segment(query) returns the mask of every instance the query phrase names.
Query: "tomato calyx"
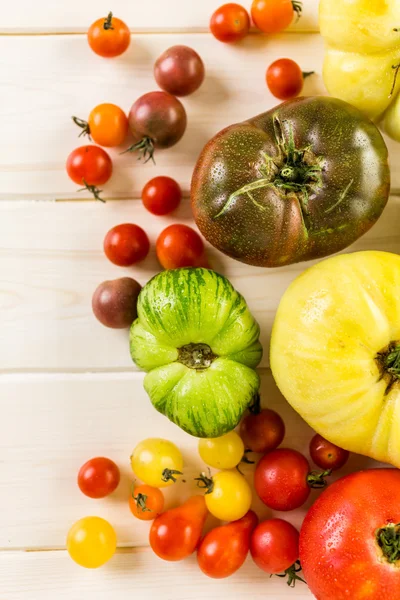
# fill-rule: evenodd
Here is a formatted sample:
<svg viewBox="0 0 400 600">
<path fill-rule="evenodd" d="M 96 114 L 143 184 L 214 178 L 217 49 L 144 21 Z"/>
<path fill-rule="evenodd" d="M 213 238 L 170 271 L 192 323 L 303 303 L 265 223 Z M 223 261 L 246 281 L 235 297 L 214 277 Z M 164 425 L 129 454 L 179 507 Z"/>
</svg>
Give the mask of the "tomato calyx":
<svg viewBox="0 0 400 600">
<path fill-rule="evenodd" d="M 206 489 L 205 494 L 207 495 L 212 493 L 214 488 L 214 482 L 212 477 L 211 476 L 211 472 L 209 472 L 209 476 L 208 478 L 204 472 L 203 471 L 198 478 L 194 478 L 197 483 L 197 487 L 201 489 Z"/>
<path fill-rule="evenodd" d="M 70 117 L 76 125 L 82 129 L 78 137 L 87 136 L 90 141 L 91 141 L 90 128 L 89 123 L 86 121 L 79 118 L 75 116 Z"/>
<path fill-rule="evenodd" d="M 313 71 L 308 72 L 304 71 L 303 71 L 302 72 L 303 79 L 305 79 L 311 76 L 312 75 L 316 73 Z"/>
<path fill-rule="evenodd" d="M 182 471 L 165 468 L 162 473 L 161 480 L 166 483 L 172 480 L 175 484 L 178 478 L 174 476 L 176 475 L 183 475 Z"/>
<path fill-rule="evenodd" d="M 307 476 L 307 483 L 310 488 L 315 489 L 321 489 L 326 488 L 328 484 L 325 478 L 332 474 L 332 468 L 321 472 L 315 471 L 310 472 Z"/>
<path fill-rule="evenodd" d="M 78 192 L 87 191 L 88 191 L 92 194 L 95 199 L 103 203 L 106 203 L 106 200 L 105 200 L 99 195 L 104 191 L 96 187 L 95 185 L 90 185 L 84 180 L 83 179 L 84 186 L 78 190 Z"/>
<path fill-rule="evenodd" d="M 292 3 L 293 9 L 297 16 L 296 21 L 297 23 L 298 21 L 302 15 L 302 1 L 300 0 L 292 0 Z"/>
<path fill-rule="evenodd" d="M 284 573 L 280 574 L 276 574 L 275 576 L 282 578 L 288 578 L 286 583 L 290 587 L 295 587 L 296 581 L 300 581 L 306 584 L 306 581 L 297 574 L 302 570 L 301 564 L 298 559 L 292 566 L 286 569 Z M 275 575 L 270 575 L 272 577 Z"/>
<path fill-rule="evenodd" d="M 392 387 L 400 378 L 400 342 L 391 342 L 387 347 L 378 353 L 375 359 L 381 372 L 380 380 L 385 379 L 386 383 L 387 383 L 386 394 L 388 394 Z"/>
<path fill-rule="evenodd" d="M 151 160 L 155 163 L 154 155 L 155 149 L 154 142 L 149 136 L 145 136 L 138 142 L 134 144 L 127 149 L 122 154 L 134 152 L 139 152 L 138 160 L 144 159 L 144 165 Z"/>
<path fill-rule="evenodd" d="M 392 564 L 400 560 L 400 523 L 397 524 L 391 523 L 386 526 L 379 529 L 376 534 L 376 538 L 378 545 L 381 549 L 384 557 L 390 564 Z"/>
<path fill-rule="evenodd" d="M 210 367 L 212 363 L 218 356 L 214 354 L 211 348 L 208 344 L 198 343 L 190 343 L 178 349 L 178 361 L 186 366 L 186 367 L 197 370 L 204 370 Z"/>
<path fill-rule="evenodd" d="M 109 13 L 106 18 L 105 18 L 103 27 L 105 31 L 109 30 L 113 30 L 115 28 L 112 26 L 112 22 L 113 14 L 114 13 L 110 12 Z"/>
<path fill-rule="evenodd" d="M 133 499 L 134 499 L 138 509 L 139 509 L 143 512 L 152 512 L 151 509 L 147 508 L 146 503 L 147 499 L 147 495 L 140 493 L 136 496 L 132 494 Z"/>
</svg>

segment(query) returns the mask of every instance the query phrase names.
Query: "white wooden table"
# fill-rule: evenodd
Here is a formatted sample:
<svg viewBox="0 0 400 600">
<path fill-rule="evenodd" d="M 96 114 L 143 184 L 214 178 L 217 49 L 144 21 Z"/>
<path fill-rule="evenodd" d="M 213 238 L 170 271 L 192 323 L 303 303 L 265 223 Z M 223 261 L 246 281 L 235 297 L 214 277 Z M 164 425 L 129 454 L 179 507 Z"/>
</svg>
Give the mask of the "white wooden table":
<svg viewBox="0 0 400 600">
<path fill-rule="evenodd" d="M 1 100 L 0 199 L 0 600 L 120 600 L 128 598 L 179 600 L 263 598 L 312 598 L 304 584 L 290 591 L 283 581 L 258 571 L 250 560 L 237 575 L 226 581 L 211 581 L 200 573 L 194 558 L 175 564 L 164 563 L 152 554 L 147 545 L 148 526 L 130 516 L 127 501 L 131 477 L 128 458 L 137 441 L 151 435 L 173 439 L 184 451 L 187 481 L 203 467 L 195 451 L 197 443 L 153 410 L 142 388 L 142 374 L 135 370 L 130 359 L 126 332 L 108 330 L 100 326 L 91 313 L 91 294 L 100 281 L 128 274 L 145 283 L 158 269 L 154 253 L 138 268 L 122 270 L 110 264 L 102 253 L 102 237 L 111 226 L 130 220 L 146 228 L 153 242 L 168 222 L 191 222 L 188 194 L 192 168 L 204 143 L 222 127 L 262 112 L 276 103 L 265 87 L 264 71 L 275 58 L 294 57 L 306 71 L 315 70 L 317 74 L 306 82 L 305 93 L 323 93 L 321 74 L 323 43 L 317 32 L 317 0 L 304 0 L 304 16 L 290 32 L 269 38 L 254 33 L 240 44 L 231 46 L 220 44 L 208 33 L 208 19 L 220 0 L 155 0 L 148 2 L 125 0 L 71 0 L 62 4 L 48 0 L 16 0 L 3 9 L 0 24 L 0 95 Z M 207 66 L 207 79 L 199 92 L 184 100 L 190 120 L 186 136 L 174 149 L 158 154 L 157 168 L 111 152 L 116 159 L 115 174 L 105 190 L 110 201 L 104 206 L 78 194 L 63 169 L 67 154 L 80 143 L 69 117 L 73 114 L 85 117 L 98 102 L 114 102 L 127 110 L 139 95 L 156 88 L 152 73 L 153 62 L 164 49 L 178 43 L 195 47 Z M 263 342 L 266 350 L 277 303 L 290 281 L 304 268 L 304 264 L 271 271 L 248 267 L 210 250 L 211 262 L 225 273 L 245 296 L 261 325 Z M 65 533 L 76 519 L 93 514 L 105 517 L 116 527 L 119 543 L 118 553 L 102 570 L 86 571 L 73 564 L 65 550 Z M 110 62 L 91 53 L 84 34 L 91 22 L 111 10 L 129 24 L 134 33 L 128 53 Z M 76 484 L 76 473 L 84 461 L 97 454 L 112 457 L 122 467 L 122 482 L 115 496 L 96 502 L 81 495 Z M 143 183 L 156 174 L 170 175 L 180 182 L 187 196 L 175 218 L 154 218 L 145 211 L 139 199 Z M 311 432 L 282 399 L 272 380 L 266 351 L 261 370 L 264 402 L 279 411 L 287 423 L 287 444 L 306 452 Z M 352 250 L 371 248 L 400 252 L 397 216 L 400 202 L 394 195 L 379 223 Z M 195 487 L 190 483 L 167 490 L 168 505 L 191 494 Z M 400 147 L 389 141 L 392 165 L 399 164 Z M 286 517 L 299 527 L 306 508 Z M 369 460 L 352 458 L 347 470 L 370 464 Z M 400 189 L 400 170 L 393 170 L 393 193 Z M 256 503 L 261 518 L 272 515 Z"/>
</svg>

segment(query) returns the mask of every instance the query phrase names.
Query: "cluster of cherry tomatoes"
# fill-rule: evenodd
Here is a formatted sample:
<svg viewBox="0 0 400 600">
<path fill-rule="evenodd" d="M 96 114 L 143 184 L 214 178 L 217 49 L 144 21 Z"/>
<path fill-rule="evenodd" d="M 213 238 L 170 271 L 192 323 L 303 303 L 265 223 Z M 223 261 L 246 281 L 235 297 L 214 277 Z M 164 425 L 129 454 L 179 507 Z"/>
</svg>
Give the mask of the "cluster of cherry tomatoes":
<svg viewBox="0 0 400 600">
<path fill-rule="evenodd" d="M 249 552 L 257 566 L 267 573 L 289 577 L 287 583 L 292 586 L 299 578 L 299 533 L 291 523 L 279 518 L 268 519 L 260 523 L 252 508 L 252 489 L 240 470 L 241 462 L 251 463 L 249 453 L 263 454 L 256 466 L 254 474 L 254 488 L 257 495 L 268 508 L 280 511 L 290 511 L 303 505 L 312 489 L 326 486 L 325 477 L 346 463 L 350 454 L 316 435 L 310 442 L 310 454 L 315 464 L 325 470 L 321 473 L 311 471 L 307 459 L 300 453 L 292 449 L 278 448 L 285 437 L 285 426 L 280 416 L 273 410 L 256 408 L 242 420 L 239 432 L 233 431 L 219 438 L 198 440 L 199 453 L 206 466 L 219 470 L 211 476 L 211 471 L 201 473 L 196 479 L 198 487 L 205 490 L 205 495 L 194 495 L 178 507 L 164 511 L 164 496 L 161 490 L 182 480 L 184 469 L 183 457 L 178 447 L 170 441 L 157 438 L 144 439 L 135 448 L 130 459 L 132 472 L 142 483 L 132 484 L 131 494 L 128 500 L 131 512 L 138 519 L 152 522 L 149 534 L 149 543 L 156 555 L 167 561 L 180 561 L 196 552 L 200 569 L 211 578 L 224 578 L 233 574 L 242 566 Z M 108 522 L 98 517 L 87 517 L 74 524 L 68 534 L 67 547 L 72 558 L 82 566 L 90 568 L 99 567 L 110 559 L 116 550 L 117 538 L 114 530 Z M 78 484 L 81 491 L 90 498 L 102 498 L 114 492 L 120 482 L 120 473 L 116 464 L 108 458 L 95 458 L 82 465 L 78 475 Z M 218 519 L 228 523 L 215 528 L 203 535 L 203 529 L 209 513 Z"/>
</svg>

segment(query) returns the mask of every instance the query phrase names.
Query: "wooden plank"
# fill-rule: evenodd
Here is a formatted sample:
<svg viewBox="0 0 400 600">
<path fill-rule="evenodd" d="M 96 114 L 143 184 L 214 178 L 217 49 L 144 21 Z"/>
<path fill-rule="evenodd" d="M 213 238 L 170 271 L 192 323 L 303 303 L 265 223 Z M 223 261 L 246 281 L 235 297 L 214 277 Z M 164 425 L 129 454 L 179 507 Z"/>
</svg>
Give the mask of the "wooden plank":
<svg viewBox="0 0 400 600">
<path fill-rule="evenodd" d="M 148 544 L 148 524 L 136 520 L 130 513 L 127 503 L 133 478 L 129 462 L 130 453 L 139 441 L 148 437 L 161 437 L 172 440 L 183 450 L 185 465 L 184 474 L 186 483 L 180 482 L 166 490 L 167 506 L 177 504 L 198 491 L 193 480 L 205 467 L 197 453 L 197 440 L 186 434 L 154 410 L 142 387 L 142 375 L 137 373 L 58 375 L 3 375 L 0 379 L 0 402 L 2 418 L 0 424 L 0 549 L 29 548 L 64 548 L 66 533 L 73 522 L 82 517 L 94 514 L 108 519 L 114 526 L 117 532 L 119 546 L 142 546 Z M 118 490 L 107 499 L 93 500 L 82 495 L 76 484 L 76 477 L 80 466 L 92 456 L 105 455 L 115 460 L 121 469 L 122 479 Z M 287 436 L 284 444 L 306 453 L 313 433 L 284 400 L 277 389 L 270 373 L 262 373 L 262 402 L 280 412 L 286 424 Z M 316 496 L 314 492 L 306 506 L 290 514 L 290 520 L 299 527 L 307 509 Z M 340 474 L 371 464 L 371 460 L 353 457 L 347 468 Z M 272 513 L 256 499 L 253 506 L 262 520 Z M 252 465 L 244 465 L 243 469 L 251 482 L 253 469 Z M 210 518 L 208 528 L 217 522 Z"/>
<path fill-rule="evenodd" d="M 35 33 L 86 32 L 91 23 L 109 12 L 111 4 L 108 0 L 86 0 L 82 3 L 77 0 L 70 0 L 61 11 L 58 4 L 39 0 L 34 5 L 28 0 L 19 0 L 8 7 L 4 14 L 0 28 L 0 33 Z M 171 0 L 158 2 L 156 6 L 154 2 L 141 3 L 128 0 L 114 0 L 111 5 L 115 15 L 124 20 L 129 26 L 133 32 L 184 31 L 201 32 L 208 31 L 209 20 L 213 12 L 222 4 L 221 0 L 204 0 L 200 2 L 191 2 L 189 10 L 187 0 Z M 305 0 L 302 18 L 294 22 L 290 29 L 298 31 L 318 31 L 318 0 Z M 249 8 L 251 2 L 247 2 L 243 5 Z"/>
<path fill-rule="evenodd" d="M 306 586 L 299 581 L 294 589 L 289 589 L 284 580 L 275 577 L 271 578 L 256 567 L 250 558 L 238 573 L 226 580 L 212 580 L 203 575 L 198 567 L 194 556 L 182 562 L 176 563 L 161 562 L 149 549 L 141 548 L 132 551 L 120 553 L 113 557 L 109 563 L 99 570 L 91 571 L 84 570 L 75 565 L 64 552 L 16 553 L 9 552 L 0 554 L 0 574 L 1 586 L 0 597 L 5 600 L 79 600 L 83 598 L 92 598 L 98 600 L 124 600 L 132 596 L 146 600 L 204 600 L 220 600 L 221 596 L 229 600 L 242 600 L 249 597 L 255 600 L 282 600 L 286 599 L 307 600 L 313 597 Z"/>
<path fill-rule="evenodd" d="M 168 218 L 155 218 L 147 212 L 140 201 L 109 202 L 105 205 L 90 203 L 52 203 L 0 202 L 0 306 L 3 314 L 0 323 L 0 344 L 3 348 L 0 372 L 11 370 L 66 370 L 133 369 L 128 347 L 128 335 L 126 331 L 115 331 L 102 327 L 94 318 L 91 311 L 91 295 L 101 281 L 127 275 L 135 277 L 143 284 L 159 270 L 153 247 L 160 231 L 168 224 L 175 222 L 192 224 L 189 203 L 187 199 L 176 214 Z M 215 250 L 209 250 L 211 263 L 214 269 L 228 276 L 235 287 L 244 294 L 261 327 L 261 339 L 266 351 L 262 365 L 267 367 L 269 338 L 276 309 L 282 295 L 289 284 L 310 263 L 305 263 L 272 270 L 251 267 L 230 259 Z M 129 221 L 139 224 L 148 232 L 152 245 L 151 255 L 142 264 L 130 269 L 121 269 L 111 264 L 104 256 L 102 246 L 104 235 L 114 225 Z M 388 206 L 377 225 L 353 246 L 349 250 L 373 249 L 400 252 L 400 239 L 398 231 L 399 198 L 392 197 Z"/>
</svg>

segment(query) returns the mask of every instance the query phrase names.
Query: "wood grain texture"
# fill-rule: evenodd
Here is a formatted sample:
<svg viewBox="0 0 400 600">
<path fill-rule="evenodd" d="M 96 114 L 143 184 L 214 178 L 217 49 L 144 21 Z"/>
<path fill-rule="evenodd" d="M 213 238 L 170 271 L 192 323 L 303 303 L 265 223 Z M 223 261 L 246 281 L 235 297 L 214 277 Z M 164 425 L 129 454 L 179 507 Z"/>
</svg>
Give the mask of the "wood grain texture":
<svg viewBox="0 0 400 600">
<path fill-rule="evenodd" d="M 284 581 L 276 577 L 271 578 L 256 567 L 249 558 L 244 567 L 231 578 L 223 580 L 214 580 L 206 578 L 198 569 L 195 557 L 191 557 L 183 562 L 175 563 L 167 563 L 160 560 L 146 547 L 117 554 L 103 568 L 93 571 L 83 570 L 73 563 L 65 552 L 13 553 L 0 553 L 0 562 L 1 598 L 5 600 L 72 600 L 92 599 L 101 600 L 136 598 L 143 600 L 220 600 L 222 596 L 228 600 L 242 600 L 249 598 L 256 600 L 265 600 L 269 598 L 276 600 L 308 600 L 314 598 L 305 585 L 299 582 L 294 589 L 289 589 Z"/>
<path fill-rule="evenodd" d="M 104 189 L 105 197 L 114 198 L 138 197 L 145 183 L 158 173 L 177 178 L 187 195 L 194 166 L 202 147 L 218 131 L 229 124 L 241 121 L 272 108 L 277 102 L 266 88 L 265 71 L 272 61 L 283 56 L 295 58 L 304 70 L 317 72 L 306 80 L 304 93 L 308 95 L 325 93 L 321 75 L 323 44 L 319 34 L 285 34 L 273 37 L 250 36 L 237 46 L 220 44 L 208 34 L 136 35 L 129 51 L 119 59 L 108 61 L 93 54 L 88 47 L 84 36 L 0 37 L 0 92 L 2 99 L 2 140 L 0 148 L 0 200 L 83 199 L 85 194 L 76 194 L 77 186 L 70 181 L 65 171 L 65 162 L 69 153 L 76 147 L 88 142 L 78 139 L 78 129 L 71 121 L 72 114 L 86 118 L 93 107 L 102 102 L 114 102 L 128 112 L 135 99 L 144 93 L 157 89 L 153 76 L 153 64 L 162 51 L 174 44 L 186 44 L 196 49 L 203 58 L 208 73 L 205 82 L 198 92 L 182 100 L 188 112 L 188 129 L 181 142 L 171 149 L 156 153 L 157 166 L 138 162 L 135 156 L 119 154 L 125 147 L 109 150 L 114 162 L 114 174 Z M 388 141 L 394 165 L 400 158 L 400 145 Z M 393 189 L 400 188 L 400 171 L 393 169 Z"/>
<path fill-rule="evenodd" d="M 63 33 L 86 32 L 91 23 L 96 19 L 108 14 L 111 6 L 115 15 L 124 20 L 129 26 L 133 32 L 185 31 L 200 32 L 208 31 L 209 21 L 212 14 L 223 2 L 219 0 L 203 0 L 199 3 L 186 0 L 161 0 L 149 2 L 140 2 L 136 0 L 115 0 L 110 4 L 109 0 L 71 0 L 63 5 L 61 11 L 58 3 L 41 0 L 33 4 L 30 0 L 20 0 L 9 5 L 4 13 L 0 27 L 0 33 Z M 303 16 L 299 20 L 294 22 L 290 29 L 298 31 L 318 31 L 318 0 L 304 0 Z M 243 5 L 249 9 L 251 5 L 251 0 L 247 0 Z"/>
</svg>

